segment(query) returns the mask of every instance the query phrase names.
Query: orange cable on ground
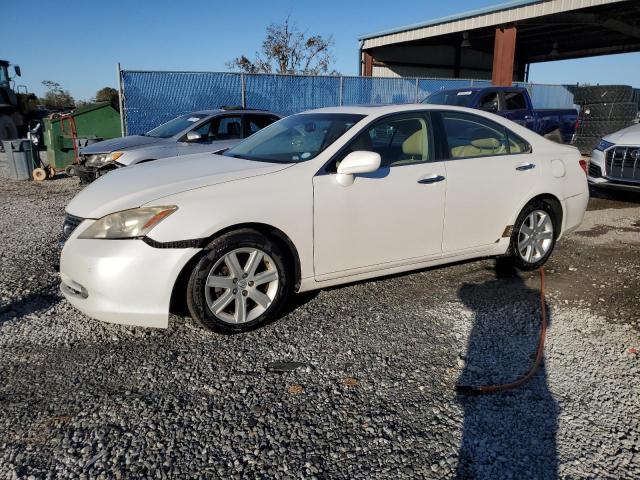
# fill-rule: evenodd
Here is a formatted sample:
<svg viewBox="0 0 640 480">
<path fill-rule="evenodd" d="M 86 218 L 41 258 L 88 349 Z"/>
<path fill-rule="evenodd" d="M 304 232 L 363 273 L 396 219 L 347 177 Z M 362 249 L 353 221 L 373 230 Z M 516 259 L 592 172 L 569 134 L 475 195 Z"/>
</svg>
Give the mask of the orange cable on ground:
<svg viewBox="0 0 640 480">
<path fill-rule="evenodd" d="M 522 385 L 531 379 L 538 369 L 542 361 L 544 350 L 544 345 L 547 329 L 546 306 L 545 302 L 544 289 L 545 282 L 544 271 L 542 267 L 539 268 L 540 278 L 540 286 L 541 330 L 535 360 L 533 364 L 526 374 L 512 382 L 503 384 L 477 386 L 463 385 L 456 385 L 455 388 L 457 392 L 464 394 L 480 394 L 491 393 L 516 388 Z"/>
</svg>

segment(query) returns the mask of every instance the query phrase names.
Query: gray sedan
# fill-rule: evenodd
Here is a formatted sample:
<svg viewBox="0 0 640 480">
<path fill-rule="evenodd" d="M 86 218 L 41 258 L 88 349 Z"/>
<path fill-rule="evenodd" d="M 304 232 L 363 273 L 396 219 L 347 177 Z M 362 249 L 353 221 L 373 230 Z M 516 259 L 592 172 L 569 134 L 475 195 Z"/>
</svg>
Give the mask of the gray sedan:
<svg viewBox="0 0 640 480">
<path fill-rule="evenodd" d="M 129 166 L 162 158 L 208 152 L 216 152 L 230 148 L 257 131 L 280 119 L 279 115 L 268 111 L 227 109 L 199 111 L 180 116 L 155 128 L 147 133 L 108 140 L 92 144 L 80 150 L 80 164 L 75 169 L 82 183 L 88 183 L 111 170 L 121 167 Z"/>
</svg>

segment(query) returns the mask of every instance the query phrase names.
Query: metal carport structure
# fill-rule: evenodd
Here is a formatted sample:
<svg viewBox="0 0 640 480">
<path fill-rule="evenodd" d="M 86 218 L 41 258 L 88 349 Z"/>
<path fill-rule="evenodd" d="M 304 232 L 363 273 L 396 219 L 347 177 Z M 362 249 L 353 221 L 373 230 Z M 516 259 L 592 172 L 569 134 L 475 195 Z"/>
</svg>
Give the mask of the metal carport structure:
<svg viewBox="0 0 640 480">
<path fill-rule="evenodd" d="M 510 85 L 512 81 L 528 81 L 528 67 L 531 63 L 640 51 L 640 0 L 517 0 L 507 3 L 426 22 L 366 35 L 360 37 L 360 73 L 364 76 L 418 76 L 491 79 L 495 85 Z"/>
</svg>

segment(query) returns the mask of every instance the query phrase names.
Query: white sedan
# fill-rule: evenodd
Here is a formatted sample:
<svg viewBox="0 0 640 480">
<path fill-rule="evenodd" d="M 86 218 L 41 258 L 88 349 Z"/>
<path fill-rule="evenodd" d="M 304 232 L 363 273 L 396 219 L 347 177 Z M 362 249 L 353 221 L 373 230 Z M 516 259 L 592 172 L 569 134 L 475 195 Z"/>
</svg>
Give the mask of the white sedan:
<svg viewBox="0 0 640 480">
<path fill-rule="evenodd" d="M 186 157 L 180 163 L 167 159 L 116 171 L 103 177 L 77 195 L 68 206 L 64 229 L 66 240 L 61 256 L 61 291 L 72 304 L 91 317 L 110 322 L 167 328 L 171 300 L 185 299 L 191 315 L 208 328 L 221 332 L 246 331 L 276 317 L 292 294 L 365 279 L 474 258 L 508 256 L 520 269 L 535 269 L 547 261 L 558 238 L 580 225 L 589 199 L 584 163 L 575 148 L 554 143 L 508 120 L 479 110 L 423 104 L 419 105 L 327 108 L 290 116 L 267 127 L 221 155 L 199 154 Z"/>
</svg>

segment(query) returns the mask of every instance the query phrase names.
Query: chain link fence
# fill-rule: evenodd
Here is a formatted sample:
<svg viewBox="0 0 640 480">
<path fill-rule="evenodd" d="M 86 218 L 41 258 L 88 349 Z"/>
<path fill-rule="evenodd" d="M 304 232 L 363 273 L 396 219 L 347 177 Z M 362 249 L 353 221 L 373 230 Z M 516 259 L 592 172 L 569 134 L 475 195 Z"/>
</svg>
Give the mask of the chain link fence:
<svg viewBox="0 0 640 480">
<path fill-rule="evenodd" d="M 125 132 L 129 135 L 143 133 L 179 115 L 199 110 L 216 109 L 225 106 L 242 106 L 248 108 L 269 110 L 283 115 L 287 115 L 310 109 L 342 105 L 409 103 L 419 102 L 433 92 L 443 89 L 490 86 L 492 82 L 485 80 L 429 78 L 403 78 L 340 76 L 320 76 L 249 74 L 217 72 L 193 72 L 137 71 L 121 70 L 120 75 L 123 98 L 123 109 Z M 573 106 L 573 95 L 564 85 L 518 84 L 529 90 L 535 108 L 563 108 Z"/>
</svg>

